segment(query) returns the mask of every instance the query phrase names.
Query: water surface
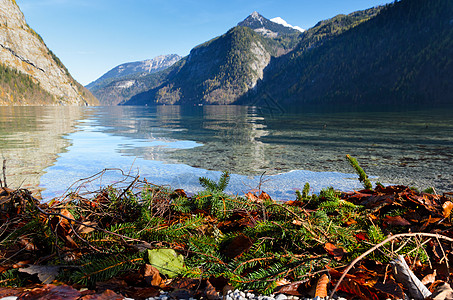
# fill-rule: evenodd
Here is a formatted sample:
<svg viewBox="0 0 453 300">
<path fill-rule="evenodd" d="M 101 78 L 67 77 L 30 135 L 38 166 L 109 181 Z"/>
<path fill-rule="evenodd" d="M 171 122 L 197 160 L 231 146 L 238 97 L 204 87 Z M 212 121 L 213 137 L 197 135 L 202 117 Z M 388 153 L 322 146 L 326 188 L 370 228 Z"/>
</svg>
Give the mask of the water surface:
<svg viewBox="0 0 453 300">
<path fill-rule="evenodd" d="M 197 181 L 201 175 L 217 179 L 223 169 L 234 173 L 228 191 L 241 194 L 260 187 L 273 196 L 282 199 L 294 199 L 294 190 L 302 188 L 305 182 L 310 182 L 313 193 L 329 186 L 344 190 L 357 189 L 361 187 L 344 157 L 347 153 L 356 156 L 368 174 L 385 183 L 399 183 L 423 188 L 434 186 L 440 191 L 452 190 L 453 122 L 453 109 L 426 110 L 404 109 L 387 111 L 371 110 L 344 111 L 324 109 L 289 109 L 267 110 L 254 107 L 236 106 L 212 106 L 196 107 L 161 106 L 157 107 L 8 107 L 0 108 L 0 152 L 7 161 L 8 183 L 12 186 L 38 187 L 45 199 L 61 195 L 77 180 L 88 177 L 106 168 L 120 169 L 134 176 L 138 174 L 152 183 L 161 184 L 194 192 L 201 189 Z M 98 181 L 90 183 L 85 189 L 93 190 L 121 179 L 121 171 L 108 171 Z"/>
</svg>

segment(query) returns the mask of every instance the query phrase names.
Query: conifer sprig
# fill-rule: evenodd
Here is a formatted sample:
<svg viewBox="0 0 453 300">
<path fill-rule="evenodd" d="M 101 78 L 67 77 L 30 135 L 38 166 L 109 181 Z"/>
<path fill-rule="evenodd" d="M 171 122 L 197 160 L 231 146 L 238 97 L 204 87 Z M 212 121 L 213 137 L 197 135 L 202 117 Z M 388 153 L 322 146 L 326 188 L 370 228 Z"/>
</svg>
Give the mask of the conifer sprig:
<svg viewBox="0 0 453 300">
<path fill-rule="evenodd" d="M 362 182 L 365 188 L 366 189 L 370 190 L 372 189 L 372 185 L 367 175 L 363 169 L 361 168 L 356 159 L 348 154 L 346 157 L 351 165 L 356 171 L 356 172 L 359 176 L 359 181 Z"/>
</svg>

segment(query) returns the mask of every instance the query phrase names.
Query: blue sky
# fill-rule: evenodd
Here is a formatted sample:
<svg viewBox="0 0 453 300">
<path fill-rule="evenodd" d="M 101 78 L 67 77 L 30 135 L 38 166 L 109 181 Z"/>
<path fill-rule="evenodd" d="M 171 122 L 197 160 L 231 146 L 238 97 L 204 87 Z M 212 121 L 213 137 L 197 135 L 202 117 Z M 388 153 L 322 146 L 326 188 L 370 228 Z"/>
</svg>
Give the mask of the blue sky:
<svg viewBox="0 0 453 300">
<path fill-rule="evenodd" d="M 16 0 L 30 26 L 41 35 L 48 46 L 62 61 L 76 80 L 85 85 L 98 78 L 113 67 L 123 63 L 148 59 L 163 54 L 175 53 L 184 56 L 195 46 L 222 34 L 256 10 L 266 18 L 281 17 L 290 24 L 306 29 L 311 27 L 321 20 L 390 2 L 389 0 L 292 0 L 286 1 L 268 0 L 114 0 Z"/>
</svg>

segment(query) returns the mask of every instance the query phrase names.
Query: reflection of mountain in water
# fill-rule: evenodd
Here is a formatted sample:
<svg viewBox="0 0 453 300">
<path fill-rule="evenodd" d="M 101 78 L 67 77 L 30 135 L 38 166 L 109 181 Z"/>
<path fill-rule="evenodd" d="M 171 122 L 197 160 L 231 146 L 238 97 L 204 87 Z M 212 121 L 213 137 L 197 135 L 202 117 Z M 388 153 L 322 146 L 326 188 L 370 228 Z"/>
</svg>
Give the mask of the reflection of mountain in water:
<svg viewBox="0 0 453 300">
<path fill-rule="evenodd" d="M 269 171 L 270 166 L 268 158 L 265 154 L 267 145 L 260 141 L 261 138 L 268 135 L 264 118 L 257 115 L 253 108 L 240 106 L 205 106 L 202 112 L 203 114 L 202 118 L 195 120 L 189 130 L 190 134 L 186 135 L 186 138 L 198 140 L 200 139 L 205 146 L 192 149 L 179 151 L 172 153 L 172 158 L 187 164 L 210 170 L 228 170 L 235 173 L 246 174 L 257 174 L 265 171 Z"/>
<path fill-rule="evenodd" d="M 257 174 L 269 169 L 269 163 L 266 158 L 265 151 L 266 146 L 259 139 L 268 134 L 265 123 L 263 118 L 258 116 L 253 108 L 241 106 L 214 106 L 194 107 L 169 106 L 145 107 L 114 107 L 104 108 L 110 112 L 99 118 L 100 125 L 106 128 L 105 132 L 115 135 L 125 136 L 133 139 L 151 142 L 156 140 L 168 145 L 147 146 L 146 144 L 142 147 L 125 145 L 119 151 L 125 155 L 131 155 L 150 160 L 156 160 L 168 163 L 181 163 L 209 170 L 228 170 L 232 172 L 247 174 Z M 200 147 L 185 147 L 180 145 L 181 141 L 195 141 L 204 144 Z"/>
<path fill-rule="evenodd" d="M 35 189 L 39 186 L 40 178 L 44 173 L 44 169 L 53 164 L 57 158 L 59 153 L 63 152 L 71 143 L 63 136 L 73 131 L 77 120 L 82 117 L 83 111 L 78 107 L 0 107 L 0 157 L 6 160 L 7 170 L 6 168 L 8 186 L 13 188 L 24 187 Z"/>
<path fill-rule="evenodd" d="M 271 114 L 253 107 L 233 106 L 208 106 L 198 107 L 159 106 L 155 107 L 123 107 L 93 108 L 96 129 L 113 136 L 125 137 L 115 149 L 123 155 L 168 163 L 184 164 L 201 169 L 221 171 L 226 170 L 241 175 L 273 174 L 299 170 L 342 172 L 353 173 L 345 158 L 346 153 L 356 157 L 369 175 L 379 176 L 381 182 L 399 183 L 424 188 L 428 186 L 438 187 L 439 191 L 450 190 L 453 185 L 451 180 L 452 134 L 452 110 L 413 110 L 391 108 L 387 111 L 371 110 L 345 111 L 329 108 L 298 110 L 287 108 L 280 114 Z"/>
</svg>

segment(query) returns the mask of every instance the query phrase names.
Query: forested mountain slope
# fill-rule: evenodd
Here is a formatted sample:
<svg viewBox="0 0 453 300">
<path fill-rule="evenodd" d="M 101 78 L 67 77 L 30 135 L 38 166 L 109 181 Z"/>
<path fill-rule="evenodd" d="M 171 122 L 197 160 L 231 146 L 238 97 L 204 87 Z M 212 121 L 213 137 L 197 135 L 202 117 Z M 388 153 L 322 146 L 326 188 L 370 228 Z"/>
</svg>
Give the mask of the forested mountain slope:
<svg viewBox="0 0 453 300">
<path fill-rule="evenodd" d="M 253 103 L 264 97 L 270 97 L 282 103 L 345 103 L 350 104 L 361 103 L 416 104 L 453 103 L 453 85 L 450 80 L 453 76 L 453 1 L 445 0 L 403 0 L 388 5 L 376 16 L 318 45 L 304 45 L 304 41 L 291 53 L 274 62 L 266 69 L 263 81 L 254 92 L 242 99 L 243 103 Z"/>
<path fill-rule="evenodd" d="M 258 80 L 262 78 L 264 69 L 270 61 L 272 52 L 277 52 L 276 47 L 271 42 L 247 27 L 237 26 L 223 35 L 192 49 L 190 54 L 172 67 L 167 78 L 162 85 L 149 91 L 135 96 L 125 104 L 131 105 L 150 104 L 184 104 L 188 103 L 195 104 L 201 103 L 216 104 L 231 104 L 239 97 L 255 86 Z"/>
</svg>

